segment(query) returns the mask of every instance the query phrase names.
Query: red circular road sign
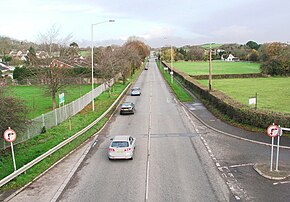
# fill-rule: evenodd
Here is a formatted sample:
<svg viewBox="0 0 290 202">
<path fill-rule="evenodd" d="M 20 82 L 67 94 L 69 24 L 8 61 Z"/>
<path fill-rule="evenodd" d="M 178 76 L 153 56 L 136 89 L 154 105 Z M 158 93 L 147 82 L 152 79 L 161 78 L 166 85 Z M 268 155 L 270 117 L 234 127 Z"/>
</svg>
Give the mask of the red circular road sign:
<svg viewBox="0 0 290 202">
<path fill-rule="evenodd" d="M 16 140 L 16 132 L 15 131 L 11 129 L 7 129 L 6 131 L 5 129 L 4 135 L 4 139 L 8 142 L 12 142 Z"/>
<path fill-rule="evenodd" d="M 280 128 L 276 125 L 271 125 L 267 128 L 267 132 L 268 136 L 273 137 L 274 137 L 278 136 L 280 132 Z"/>
</svg>

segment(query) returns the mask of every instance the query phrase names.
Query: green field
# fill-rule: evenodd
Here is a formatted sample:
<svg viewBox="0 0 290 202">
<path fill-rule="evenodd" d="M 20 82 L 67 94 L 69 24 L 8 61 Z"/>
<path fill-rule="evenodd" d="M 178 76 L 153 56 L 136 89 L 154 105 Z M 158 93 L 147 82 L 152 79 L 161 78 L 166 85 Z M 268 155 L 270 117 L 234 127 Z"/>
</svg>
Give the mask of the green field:
<svg viewBox="0 0 290 202">
<path fill-rule="evenodd" d="M 29 110 L 28 118 L 31 119 L 41 115 L 41 114 L 46 113 L 52 110 L 52 99 L 50 95 L 46 93 L 46 89 L 44 87 L 30 86 L 10 86 L 9 89 L 9 93 L 24 100 Z M 91 90 L 91 85 L 76 85 L 74 86 L 66 86 L 63 92 L 65 93 L 65 104 L 69 103 L 77 99 Z M 57 98 L 57 103 L 58 101 L 58 97 Z M 58 96 L 59 93 L 56 95 Z"/>
<path fill-rule="evenodd" d="M 256 73 L 260 73 L 260 64 L 258 63 L 246 62 L 232 62 L 216 61 L 216 60 L 212 62 L 212 68 L 213 74 L 239 74 Z M 208 75 L 209 73 L 209 63 L 207 62 L 202 61 L 196 62 L 187 62 L 183 61 L 181 62 L 177 62 L 173 63 L 173 66 L 181 71 L 185 72 L 191 75 Z"/>
<path fill-rule="evenodd" d="M 260 108 L 273 111 L 286 113 L 290 113 L 290 78 L 284 77 L 272 77 L 268 78 L 254 78 L 232 79 L 213 79 L 213 89 L 216 89 L 222 92 L 236 100 L 244 104 L 248 105 L 248 99 L 258 93 L 258 108 Z M 201 83 L 206 86 L 208 85 L 208 80 L 197 80 Z"/>
<path fill-rule="evenodd" d="M 210 44 L 205 44 L 201 45 L 202 48 L 209 49 L 211 45 L 211 49 L 212 48 L 215 48 L 216 49 L 220 47 L 221 46 L 223 45 L 221 44 L 212 43 L 210 46 Z"/>
<path fill-rule="evenodd" d="M 80 55 L 84 57 L 89 57 L 91 53 L 90 51 L 82 50 L 84 51 L 80 51 Z"/>
</svg>

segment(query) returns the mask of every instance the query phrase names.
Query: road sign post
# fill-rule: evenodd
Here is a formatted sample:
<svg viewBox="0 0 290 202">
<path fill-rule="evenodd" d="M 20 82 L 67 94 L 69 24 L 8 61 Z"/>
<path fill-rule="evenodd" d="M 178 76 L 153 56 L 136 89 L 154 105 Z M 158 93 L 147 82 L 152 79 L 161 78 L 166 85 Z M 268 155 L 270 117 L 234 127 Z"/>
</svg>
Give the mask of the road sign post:
<svg viewBox="0 0 290 202">
<path fill-rule="evenodd" d="M 270 136 L 272 138 L 271 151 L 270 169 L 271 172 L 273 169 L 273 160 L 274 144 L 274 139 L 280 132 L 280 128 L 276 125 L 273 123 L 273 125 L 271 125 L 267 128 L 267 132 L 268 136 Z"/>
<path fill-rule="evenodd" d="M 278 171 L 279 159 L 279 154 L 280 140 L 280 136 L 282 136 L 282 131 L 280 125 L 277 127 L 279 127 L 279 131 L 277 143 L 277 150 L 276 163 L 276 167 L 275 171 Z"/>
<path fill-rule="evenodd" d="M 5 141 L 10 142 L 12 155 L 14 170 L 15 172 L 16 170 L 16 165 L 14 153 L 13 142 L 14 141 L 16 140 L 16 132 L 9 127 L 6 131 L 5 129 L 3 136 L 4 134 L 4 137 Z"/>
</svg>

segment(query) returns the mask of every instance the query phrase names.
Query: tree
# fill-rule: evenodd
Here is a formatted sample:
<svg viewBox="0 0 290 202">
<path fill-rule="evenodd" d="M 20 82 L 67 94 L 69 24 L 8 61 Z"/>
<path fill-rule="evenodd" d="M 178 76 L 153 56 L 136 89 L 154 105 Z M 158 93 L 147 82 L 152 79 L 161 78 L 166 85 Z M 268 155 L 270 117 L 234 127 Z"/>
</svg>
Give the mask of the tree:
<svg viewBox="0 0 290 202">
<path fill-rule="evenodd" d="M 53 24 L 51 28 L 45 33 L 40 33 L 38 37 L 40 42 L 42 43 L 44 48 L 48 51 L 49 55 L 52 56 L 52 52 L 55 51 L 59 50 L 60 51 L 60 55 L 65 55 L 66 49 L 66 43 L 67 45 L 69 40 L 70 41 L 72 37 L 72 35 L 71 33 L 66 36 L 67 37 L 61 38 L 60 35 L 60 26 L 58 26 L 55 24 Z"/>
<path fill-rule="evenodd" d="M 149 55 L 150 51 L 148 46 L 143 42 L 139 39 L 136 37 L 129 37 L 129 38 L 124 45 L 127 48 L 131 49 L 135 49 L 138 53 L 138 54 L 142 61 L 144 61 L 145 58 Z"/>
<path fill-rule="evenodd" d="M 7 90 L 2 86 L 0 89 L 0 134 L 3 134 L 5 130 L 9 127 L 10 127 L 16 131 L 22 131 L 26 128 L 27 122 L 27 108 L 24 103 L 25 102 L 21 100 L 8 94 Z"/>
<path fill-rule="evenodd" d="M 250 48 L 256 50 L 258 50 L 260 46 L 260 45 L 253 41 L 249 41 L 245 44 Z"/>
<path fill-rule="evenodd" d="M 97 68 L 95 72 L 97 72 L 99 77 L 101 77 L 104 81 L 108 87 L 109 96 L 111 96 L 111 79 L 114 78 L 117 73 L 116 66 L 116 56 L 114 55 L 114 51 L 110 48 L 112 47 L 108 47 L 102 50 L 100 61 L 97 65 Z"/>
<path fill-rule="evenodd" d="M 202 48 L 198 46 L 193 46 L 191 47 L 190 47 L 188 52 L 187 55 L 187 59 L 190 60 L 203 60 L 205 55 L 205 50 Z"/>
<path fill-rule="evenodd" d="M 69 47 L 67 51 L 67 55 L 72 57 L 73 59 L 76 55 L 77 57 L 79 53 L 79 47 L 77 43 L 76 42 L 72 42 Z"/>
<path fill-rule="evenodd" d="M 252 49 L 250 53 L 248 54 L 247 59 L 248 61 L 257 62 L 259 59 L 259 54 L 257 50 L 253 49 Z"/>
<path fill-rule="evenodd" d="M 262 72 L 266 74 L 275 75 L 290 75 L 290 47 L 286 44 L 281 43 L 277 42 L 273 42 L 275 43 L 271 43 L 262 45 L 260 49 L 259 48 L 261 54 L 260 59 L 262 63 L 261 68 Z"/>
<path fill-rule="evenodd" d="M 35 49 L 32 47 L 31 48 L 30 46 L 29 51 L 27 55 L 27 63 L 32 66 L 34 66 L 38 64 L 39 60 L 36 55 Z"/>
<path fill-rule="evenodd" d="M 137 67 L 135 67 L 135 65 L 139 67 L 140 67 L 141 63 L 140 60 L 141 60 L 138 54 L 135 49 L 128 49 L 127 47 L 123 46 L 117 49 L 114 49 L 114 58 L 115 62 L 114 63 L 116 67 L 117 72 L 121 74 L 123 83 L 124 84 L 126 83 L 126 79 L 133 73 L 134 69 L 137 69 Z"/>
</svg>

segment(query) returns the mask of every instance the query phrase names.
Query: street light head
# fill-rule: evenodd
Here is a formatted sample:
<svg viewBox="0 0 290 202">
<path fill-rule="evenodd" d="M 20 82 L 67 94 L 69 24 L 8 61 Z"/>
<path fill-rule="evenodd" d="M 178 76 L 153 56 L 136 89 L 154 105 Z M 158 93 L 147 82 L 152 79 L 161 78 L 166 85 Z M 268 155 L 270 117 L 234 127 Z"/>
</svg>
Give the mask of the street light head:
<svg viewBox="0 0 290 202">
<path fill-rule="evenodd" d="M 115 20 L 109 20 L 109 22 L 115 22 Z"/>
</svg>

